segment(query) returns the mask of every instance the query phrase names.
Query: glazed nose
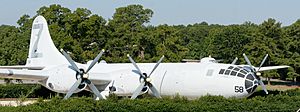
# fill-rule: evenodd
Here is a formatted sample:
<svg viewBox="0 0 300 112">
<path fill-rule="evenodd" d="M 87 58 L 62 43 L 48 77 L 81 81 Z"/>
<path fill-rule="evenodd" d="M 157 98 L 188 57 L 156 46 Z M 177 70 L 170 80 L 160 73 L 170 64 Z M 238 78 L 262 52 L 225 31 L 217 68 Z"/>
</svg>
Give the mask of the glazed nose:
<svg viewBox="0 0 300 112">
<path fill-rule="evenodd" d="M 245 80 L 245 88 L 248 93 L 250 93 L 254 92 L 254 91 L 257 87 L 259 83 L 258 82 L 258 81 L 255 77 L 253 72 L 248 72 L 248 73 Z"/>
</svg>

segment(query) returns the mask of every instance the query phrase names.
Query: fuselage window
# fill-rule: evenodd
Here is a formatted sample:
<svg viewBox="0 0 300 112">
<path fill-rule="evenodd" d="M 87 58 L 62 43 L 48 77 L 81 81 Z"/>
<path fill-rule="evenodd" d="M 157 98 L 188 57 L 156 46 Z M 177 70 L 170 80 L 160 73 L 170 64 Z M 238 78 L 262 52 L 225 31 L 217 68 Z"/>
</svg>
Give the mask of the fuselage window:
<svg viewBox="0 0 300 112">
<path fill-rule="evenodd" d="M 232 71 L 230 75 L 235 76 L 236 76 L 237 72 L 236 71 Z"/>
<path fill-rule="evenodd" d="M 231 70 L 226 70 L 225 73 L 225 75 L 229 75 L 230 71 Z"/>
<path fill-rule="evenodd" d="M 219 74 L 223 74 L 225 70 L 226 69 L 221 69 L 219 72 Z"/>
<path fill-rule="evenodd" d="M 239 71 L 241 69 L 237 68 L 234 68 L 235 71 Z"/>
<path fill-rule="evenodd" d="M 229 69 L 233 69 L 235 67 L 231 66 L 229 67 L 227 68 Z"/>
<path fill-rule="evenodd" d="M 246 76 L 240 73 L 239 72 L 237 76 L 240 77 L 244 78 Z"/>
<path fill-rule="evenodd" d="M 206 75 L 208 76 L 212 76 L 213 72 L 213 69 L 210 69 L 208 70 Z"/>
</svg>

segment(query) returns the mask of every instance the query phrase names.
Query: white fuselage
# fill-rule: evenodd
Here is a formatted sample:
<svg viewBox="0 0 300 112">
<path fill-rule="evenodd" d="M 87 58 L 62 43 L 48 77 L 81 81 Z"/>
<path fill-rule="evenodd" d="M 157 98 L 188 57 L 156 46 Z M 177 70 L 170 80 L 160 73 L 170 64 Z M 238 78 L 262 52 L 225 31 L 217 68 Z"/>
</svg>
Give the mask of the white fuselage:
<svg viewBox="0 0 300 112">
<path fill-rule="evenodd" d="M 158 89 L 159 93 L 163 96 L 173 96 L 177 94 L 183 96 L 190 98 L 196 98 L 205 95 L 220 95 L 226 97 L 246 97 L 253 93 L 254 89 L 247 91 L 245 85 L 247 75 L 251 75 L 254 77 L 252 73 L 237 65 L 215 63 L 213 62 L 209 62 L 205 63 L 161 63 L 152 75 L 151 77 L 153 85 Z M 90 76 L 91 80 L 94 79 L 103 79 L 112 80 L 116 89 L 115 94 L 122 96 L 128 96 L 132 95 L 140 83 L 140 76 L 134 72 L 136 70 L 131 63 L 115 64 L 98 63 L 91 71 Z M 58 75 L 53 79 L 49 78 L 43 85 L 52 90 L 58 92 L 66 93 L 68 90 L 76 80 L 75 76 L 75 72 L 69 68 L 65 68 L 69 65 L 63 65 L 59 67 L 56 67 L 60 69 L 50 69 L 49 72 L 53 75 Z M 137 64 L 140 68 L 142 72 L 149 74 L 156 63 L 140 63 Z M 108 87 L 113 85 L 111 84 L 113 83 L 105 82 L 94 83 L 98 88 L 101 91 L 108 93 Z M 252 87 L 259 84 L 255 83 L 256 79 L 251 80 L 248 80 L 253 84 L 249 85 Z M 245 71 L 244 77 L 236 76 L 241 71 Z M 226 70 L 232 65 L 232 68 L 228 75 L 225 74 Z M 237 72 L 234 77 L 234 74 L 230 75 L 232 70 Z M 225 70 L 223 74 L 219 74 L 221 69 Z M 55 87 L 48 87 L 50 82 L 52 86 L 54 85 Z M 238 70 L 233 70 L 235 68 L 241 68 Z M 84 67 L 84 65 L 80 65 L 80 66 Z"/>
</svg>

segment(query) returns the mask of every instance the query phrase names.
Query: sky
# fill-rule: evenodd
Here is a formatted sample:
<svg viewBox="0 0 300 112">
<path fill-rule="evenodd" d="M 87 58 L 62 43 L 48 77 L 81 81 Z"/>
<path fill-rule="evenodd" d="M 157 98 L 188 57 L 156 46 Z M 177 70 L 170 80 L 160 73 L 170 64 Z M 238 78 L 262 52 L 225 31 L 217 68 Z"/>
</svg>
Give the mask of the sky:
<svg viewBox="0 0 300 112">
<path fill-rule="evenodd" d="M 52 4 L 59 4 L 64 7 L 74 10 L 77 8 L 86 8 L 92 11 L 93 14 L 97 14 L 101 16 L 107 20 L 112 17 L 114 13 L 116 8 L 126 6 L 132 4 L 139 4 L 154 11 L 154 15 L 151 19 L 149 24 L 154 25 L 165 24 L 174 25 L 178 25 L 180 24 L 185 25 L 197 23 L 200 23 L 204 21 L 210 24 L 220 24 L 224 25 L 235 24 L 241 24 L 247 21 L 249 21 L 257 24 L 261 24 L 265 20 L 269 18 L 273 18 L 282 23 L 283 26 L 287 26 L 293 23 L 300 18 L 300 0 L 0 0 L 0 25 L 4 24 L 7 25 L 13 25 L 17 26 L 17 21 L 22 15 L 27 14 L 31 16 L 34 16 L 39 8 L 43 6 L 48 6 Z"/>
</svg>

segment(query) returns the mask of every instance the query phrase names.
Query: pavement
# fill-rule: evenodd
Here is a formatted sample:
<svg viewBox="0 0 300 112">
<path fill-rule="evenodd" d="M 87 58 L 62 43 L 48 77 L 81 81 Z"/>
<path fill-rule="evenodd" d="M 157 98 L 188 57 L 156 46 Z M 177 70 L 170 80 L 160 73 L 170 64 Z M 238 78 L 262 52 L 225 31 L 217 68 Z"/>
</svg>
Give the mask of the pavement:
<svg viewBox="0 0 300 112">
<path fill-rule="evenodd" d="M 15 80 L 11 80 L 11 83 L 18 84 L 37 84 L 38 81 L 34 80 L 22 80 L 21 79 L 22 83 L 17 81 L 18 80 L 13 79 Z M 0 79 L 0 84 L 5 84 L 7 83 L 3 80 L 5 79 Z"/>
<path fill-rule="evenodd" d="M 27 98 L 27 99 L 23 101 L 19 98 L 2 98 L 4 99 L 0 99 L 0 106 L 22 106 L 32 104 L 36 102 L 37 102 L 37 98 Z"/>
</svg>

